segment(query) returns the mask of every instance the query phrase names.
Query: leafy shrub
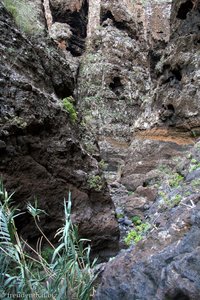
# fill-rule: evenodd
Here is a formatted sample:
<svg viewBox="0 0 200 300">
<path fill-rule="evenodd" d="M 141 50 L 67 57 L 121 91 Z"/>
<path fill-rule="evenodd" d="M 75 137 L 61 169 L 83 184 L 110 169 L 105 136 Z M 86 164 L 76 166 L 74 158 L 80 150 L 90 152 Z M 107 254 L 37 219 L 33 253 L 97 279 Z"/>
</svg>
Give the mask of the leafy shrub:
<svg viewBox="0 0 200 300">
<path fill-rule="evenodd" d="M 169 185 L 172 187 L 178 187 L 181 182 L 182 182 L 184 177 L 181 175 L 177 173 L 174 173 L 169 179 Z"/>
<path fill-rule="evenodd" d="M 116 217 L 117 219 L 124 218 L 124 214 L 123 213 L 119 213 L 115 215 L 117 216 Z"/>
<path fill-rule="evenodd" d="M 190 173 L 191 172 L 199 168 L 200 168 L 200 162 L 193 158 L 192 160 L 191 158 L 191 163 L 189 169 Z"/>
<path fill-rule="evenodd" d="M 63 106 L 63 107 L 69 114 L 71 120 L 74 124 L 77 120 L 77 113 L 75 109 L 73 103 L 73 99 L 74 101 L 73 97 L 66 97 L 68 98 L 64 98 L 62 102 Z"/>
<path fill-rule="evenodd" d="M 102 190 L 103 186 L 103 181 L 101 177 L 102 176 L 96 175 L 90 175 L 87 181 L 90 188 L 95 190 L 98 191 Z"/>
<path fill-rule="evenodd" d="M 142 236 L 140 235 L 138 231 L 134 230 L 131 230 L 128 234 L 126 238 L 124 240 L 126 245 L 129 246 L 132 244 L 137 243 L 141 240 L 142 240 Z"/>
<path fill-rule="evenodd" d="M 128 246 L 132 245 L 130 244 L 135 244 L 139 242 L 139 241 L 143 239 L 146 233 L 150 228 L 150 224 L 148 223 L 143 223 L 141 224 L 136 226 L 135 229 L 136 230 L 131 230 L 127 235 L 124 240 L 125 244 Z"/>
<path fill-rule="evenodd" d="M 140 217 L 136 215 L 135 217 L 134 215 L 131 219 L 134 225 L 140 225 L 142 222 Z"/>
<path fill-rule="evenodd" d="M 64 200 L 64 212 L 65 222 L 64 227 L 59 229 L 55 235 L 59 237 L 59 244 L 57 248 L 54 247 L 45 235 L 39 225 L 39 215 L 44 212 L 28 203 L 28 210 L 34 219 L 36 225 L 42 236 L 52 249 L 52 255 L 48 259 L 44 257 L 40 248 L 41 240 L 39 242 L 38 250 L 33 249 L 30 245 L 19 236 L 15 224 L 15 212 L 12 206 L 12 202 L 11 198 L 1 184 L 0 189 L 0 196 L 1 200 L 0 205 L 0 269 L 1 275 L 0 279 L 1 295 L 5 295 L 4 299 L 7 299 L 6 295 L 15 294 L 21 294 L 24 300 L 32 299 L 33 300 L 46 298 L 60 300 L 64 299 L 85 300 L 91 299 L 92 289 L 92 285 L 95 278 L 91 268 L 95 265 L 90 263 L 90 246 L 84 247 L 85 239 L 79 239 L 77 227 L 72 224 L 70 215 L 71 211 L 71 195 L 69 192 L 68 205 Z M 24 249 L 25 246 L 34 252 L 34 257 L 30 256 Z M 50 262 L 47 261 L 51 258 Z"/>
<path fill-rule="evenodd" d="M 159 194 L 162 198 L 164 202 L 163 205 L 164 203 L 164 208 L 172 208 L 176 206 L 181 202 L 182 196 L 178 194 L 175 194 L 177 195 L 170 197 L 172 198 L 168 198 L 167 194 L 166 194 L 162 191 L 160 191 Z"/>
<path fill-rule="evenodd" d="M 24 32 L 30 34 L 39 34 L 42 30 L 41 26 L 39 25 L 37 16 L 36 12 L 36 8 L 35 8 L 33 3 L 28 3 L 24 0 L 3 0 L 3 3 L 5 7 L 12 15 L 18 27 Z"/>
<path fill-rule="evenodd" d="M 108 165 L 103 159 L 99 162 L 99 165 L 100 169 L 105 170 L 107 169 Z"/>
</svg>

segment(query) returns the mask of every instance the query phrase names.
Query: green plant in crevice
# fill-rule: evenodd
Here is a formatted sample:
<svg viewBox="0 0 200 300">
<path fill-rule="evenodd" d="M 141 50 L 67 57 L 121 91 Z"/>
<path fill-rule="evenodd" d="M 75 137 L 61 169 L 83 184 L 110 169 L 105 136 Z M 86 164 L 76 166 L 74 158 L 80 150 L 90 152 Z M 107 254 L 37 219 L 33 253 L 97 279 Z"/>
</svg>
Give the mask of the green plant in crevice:
<svg viewBox="0 0 200 300">
<path fill-rule="evenodd" d="M 124 213 L 117 213 L 116 216 L 117 219 L 124 218 Z"/>
<path fill-rule="evenodd" d="M 190 172 L 194 171 L 199 168 L 200 168 L 200 162 L 193 158 L 192 157 L 191 162 L 189 169 Z"/>
<path fill-rule="evenodd" d="M 169 178 L 169 183 L 170 187 L 174 188 L 179 186 L 182 181 L 183 181 L 184 177 L 181 175 L 177 173 L 172 174 Z"/>
<path fill-rule="evenodd" d="M 124 240 L 125 244 L 128 246 L 132 245 L 130 244 L 135 244 L 139 242 L 141 239 L 142 241 L 142 237 L 140 233 L 136 230 L 131 230 L 127 235 Z"/>
<path fill-rule="evenodd" d="M 136 244 L 145 237 L 145 235 L 150 228 L 151 227 L 149 223 L 145 222 L 147 223 L 142 223 L 139 225 L 135 226 L 135 230 L 131 230 L 127 235 L 124 240 L 125 244 L 128 246 L 133 245 L 131 244 Z"/>
<path fill-rule="evenodd" d="M 141 218 L 138 216 L 136 215 L 131 218 L 131 219 L 134 225 L 136 225 L 136 226 L 141 224 L 142 222 Z"/>
<path fill-rule="evenodd" d="M 172 208 L 178 205 L 179 205 L 180 201 L 181 203 L 182 196 L 178 194 L 177 193 L 174 197 L 173 195 L 170 199 L 163 191 L 160 191 L 159 194 L 163 200 L 163 202 L 161 206 L 165 208 Z"/>
<path fill-rule="evenodd" d="M 158 170 L 163 173 L 169 175 L 173 172 L 172 171 L 169 166 L 163 165 L 165 164 L 161 164 L 158 166 Z"/>
<path fill-rule="evenodd" d="M 130 196 L 134 194 L 134 192 L 132 191 L 128 191 L 128 196 Z"/>
<path fill-rule="evenodd" d="M 21 294 L 24 300 L 32 299 L 33 300 L 45 298 L 58 300 L 65 299 L 90 300 L 93 292 L 92 284 L 95 278 L 91 268 L 93 267 L 95 262 L 90 263 L 90 247 L 85 245 L 86 240 L 78 238 L 78 228 L 72 224 L 71 217 L 71 193 L 69 193 L 68 204 L 64 201 L 64 216 L 65 222 L 63 227 L 58 230 L 56 234 L 59 238 L 59 244 L 56 248 L 51 246 L 51 241 L 48 242 L 50 246 L 47 252 L 51 251 L 51 257 L 46 258 L 41 249 L 41 239 L 39 242 L 39 251 L 34 249 L 18 235 L 15 223 L 15 211 L 12 206 L 12 200 L 1 184 L 0 187 L 0 196 L 1 200 L 0 205 L 0 266 L 1 278 L 0 276 L 1 296 L 5 295 L 4 300 L 7 294 Z M 37 227 L 42 231 L 39 224 L 39 216 L 44 212 L 38 208 L 28 204 L 28 210 L 37 223 Z M 24 246 L 34 252 L 34 257 L 30 256 L 28 252 L 24 250 Z M 42 236 L 46 239 L 44 232 Z"/>
<path fill-rule="evenodd" d="M 167 180 L 168 183 L 171 188 L 175 188 L 179 187 L 180 183 L 182 183 L 184 179 L 184 176 L 176 172 L 174 172 L 174 170 L 168 166 L 162 164 L 158 166 L 158 170 L 162 172 L 164 180 Z M 176 160 L 176 162 L 181 160 L 179 159 L 181 158 L 175 158 L 174 161 Z M 161 186 L 161 181 L 160 184 Z"/>
<path fill-rule="evenodd" d="M 87 182 L 90 188 L 95 190 L 96 191 L 101 191 L 104 185 L 104 183 L 102 177 L 99 175 L 90 175 L 88 178 Z"/>
<path fill-rule="evenodd" d="M 100 169 L 104 170 L 105 171 L 107 169 L 108 165 L 103 159 L 99 162 L 99 165 Z"/>
<path fill-rule="evenodd" d="M 200 187 L 200 178 L 196 179 L 195 179 L 191 181 L 191 183 L 192 187 L 196 187 L 194 188 Z"/>
<path fill-rule="evenodd" d="M 67 97 L 62 100 L 62 104 L 64 109 L 69 113 L 70 119 L 73 122 L 71 123 L 75 123 L 77 121 L 78 117 L 76 110 L 73 103 L 74 102 L 74 98 L 70 96 L 71 97 Z"/>
<path fill-rule="evenodd" d="M 40 25 L 39 24 L 35 5 L 34 7 L 34 3 L 31 3 L 24 0 L 3 0 L 3 3 L 6 9 L 10 12 L 14 19 L 18 27 L 24 32 L 32 35 L 36 35 L 40 33 L 41 33 L 42 29 Z"/>
</svg>

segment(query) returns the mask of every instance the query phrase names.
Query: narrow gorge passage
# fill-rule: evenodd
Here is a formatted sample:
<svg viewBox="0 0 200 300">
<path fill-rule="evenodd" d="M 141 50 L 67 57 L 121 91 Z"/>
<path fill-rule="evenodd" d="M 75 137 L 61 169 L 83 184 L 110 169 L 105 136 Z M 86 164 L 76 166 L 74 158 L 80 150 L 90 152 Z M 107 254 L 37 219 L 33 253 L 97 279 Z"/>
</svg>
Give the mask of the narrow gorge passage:
<svg viewBox="0 0 200 300">
<path fill-rule="evenodd" d="M 63 300 L 122 300 L 179 300 L 183 299 L 200 300 L 200 205 L 200 109 L 199 105 L 200 91 L 200 1 L 180 0 L 111 0 L 37 0 L 33 2 L 26 0 L 1 0 L 0 5 L 0 66 L 0 172 L 4 185 L 12 196 L 14 203 L 23 212 L 15 220 L 19 234 L 32 248 L 36 246 L 41 235 L 34 220 L 26 210 L 27 202 L 34 203 L 38 198 L 38 207 L 46 212 L 40 219 L 40 224 L 50 242 L 57 246 L 58 241 L 55 237 L 56 230 L 63 225 L 63 198 L 68 199 L 68 205 L 72 204 L 71 222 L 77 225 L 79 236 L 89 240 L 84 246 L 91 245 L 91 255 L 73 265 L 81 268 L 76 274 L 83 275 L 86 269 L 90 277 L 78 277 L 70 288 L 64 282 L 72 272 L 70 268 L 62 277 L 52 300 L 62 292 Z M 97 270 L 101 270 L 94 286 L 86 280 L 94 280 Z M 94 257 L 98 258 L 96 268 L 90 262 Z M 87 289 L 88 294 L 80 293 L 78 286 Z M 42 288 L 46 288 L 46 282 L 42 281 Z M 18 288 L 17 281 L 11 290 Z M 47 279 L 49 285 L 55 281 Z M 0 215 L 0 226 L 3 219 Z M 45 242 L 41 250 L 46 248 Z"/>
</svg>

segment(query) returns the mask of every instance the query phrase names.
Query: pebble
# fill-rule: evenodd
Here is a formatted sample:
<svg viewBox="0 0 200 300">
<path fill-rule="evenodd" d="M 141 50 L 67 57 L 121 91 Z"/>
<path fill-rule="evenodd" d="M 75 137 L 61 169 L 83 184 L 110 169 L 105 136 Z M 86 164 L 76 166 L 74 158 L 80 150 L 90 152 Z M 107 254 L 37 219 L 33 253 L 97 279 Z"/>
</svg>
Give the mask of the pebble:
<svg viewBox="0 0 200 300">
<path fill-rule="evenodd" d="M 132 221 L 130 220 L 126 217 L 124 219 L 124 224 L 128 226 L 132 225 Z"/>
<path fill-rule="evenodd" d="M 119 218 L 118 221 L 118 223 L 124 223 L 124 218 Z"/>
</svg>

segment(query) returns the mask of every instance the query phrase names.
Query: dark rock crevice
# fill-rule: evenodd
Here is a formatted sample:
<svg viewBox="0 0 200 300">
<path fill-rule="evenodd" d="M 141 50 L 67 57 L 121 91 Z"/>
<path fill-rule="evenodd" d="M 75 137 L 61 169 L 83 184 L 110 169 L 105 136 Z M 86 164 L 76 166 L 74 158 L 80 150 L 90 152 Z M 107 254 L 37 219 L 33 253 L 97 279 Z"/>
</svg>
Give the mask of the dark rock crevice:
<svg viewBox="0 0 200 300">
<path fill-rule="evenodd" d="M 75 11 L 67 10 L 62 10 L 52 6 L 51 1 L 50 3 L 51 13 L 52 11 L 53 22 L 65 23 L 69 25 L 72 33 L 72 35 L 69 39 L 67 43 L 68 44 L 66 49 L 75 57 L 80 56 L 84 53 L 85 47 L 85 42 L 87 35 L 88 12 L 89 7 L 88 2 L 88 0 L 84 0 L 82 6 L 79 10 Z"/>
<path fill-rule="evenodd" d="M 192 10 L 193 6 L 193 2 L 190 0 L 187 1 L 181 4 L 177 14 L 177 18 L 183 20 L 187 18 L 187 14 Z"/>
<path fill-rule="evenodd" d="M 180 291 L 176 293 L 177 294 L 172 297 L 167 296 L 169 295 L 164 296 L 166 297 L 165 300 L 190 300 L 190 297 L 186 295 L 181 291 Z"/>
<path fill-rule="evenodd" d="M 135 31 L 132 29 L 130 27 L 128 23 L 122 20 L 123 21 L 116 21 L 115 17 L 114 16 L 110 10 L 104 10 L 102 7 L 101 11 L 100 20 L 100 25 L 104 26 L 102 27 L 107 27 L 109 23 L 108 20 L 111 20 L 113 24 L 113 26 L 122 31 L 126 32 L 130 38 L 137 40 L 138 40 L 138 36 L 137 36 Z"/>
<path fill-rule="evenodd" d="M 120 95 L 123 91 L 123 83 L 122 85 L 120 77 L 114 77 L 112 82 L 109 84 L 109 88 L 118 96 L 120 96 Z"/>
</svg>

